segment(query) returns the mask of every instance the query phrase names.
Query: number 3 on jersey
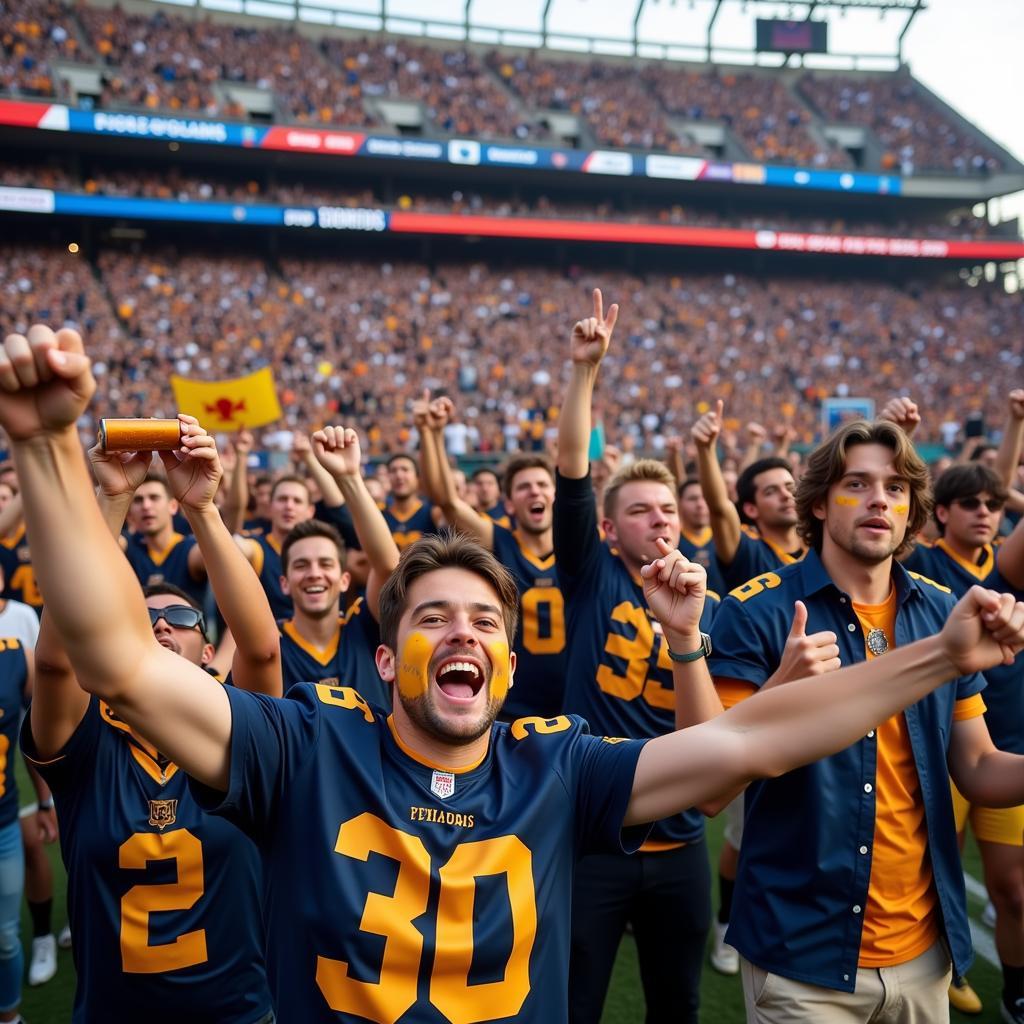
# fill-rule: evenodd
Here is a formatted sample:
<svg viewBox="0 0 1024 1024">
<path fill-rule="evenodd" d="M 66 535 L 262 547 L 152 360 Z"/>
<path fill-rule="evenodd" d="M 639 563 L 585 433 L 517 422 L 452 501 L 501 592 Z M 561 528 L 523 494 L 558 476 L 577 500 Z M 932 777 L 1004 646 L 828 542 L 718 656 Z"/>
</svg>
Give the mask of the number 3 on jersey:
<svg viewBox="0 0 1024 1024">
<path fill-rule="evenodd" d="M 664 686 L 655 678 L 649 678 L 651 655 L 658 640 L 657 668 L 671 671 L 672 665 L 667 653 L 667 644 L 663 636 L 656 636 L 653 626 L 645 610 L 625 600 L 612 609 L 611 620 L 633 629 L 633 637 L 617 632 L 608 632 L 604 652 L 627 662 L 625 674 L 619 675 L 606 663 L 598 667 L 596 681 L 604 692 L 625 700 L 633 700 L 641 695 L 652 706 L 667 710 L 674 708 L 674 692 Z"/>
<path fill-rule="evenodd" d="M 538 926 L 531 851 L 514 834 L 459 844 L 438 872 L 440 887 L 436 915 L 436 939 L 430 981 L 430 1003 L 453 1024 L 469 1024 L 517 1016 L 530 992 L 529 963 Z M 347 962 L 323 957 L 317 959 L 316 982 L 333 1011 L 352 1014 L 379 1024 L 394 1024 L 416 1003 L 424 939 L 414 922 L 427 911 L 431 885 L 431 859 L 421 839 L 391 826 L 368 811 L 340 825 L 334 852 L 364 862 L 372 852 L 397 861 L 399 869 L 392 895 L 368 892 L 360 922 L 361 931 L 386 937 L 378 983 L 350 978 Z M 503 875 L 507 887 L 513 932 L 510 952 L 501 981 L 469 985 L 468 980 L 474 957 L 474 904 L 477 878 Z"/>
</svg>

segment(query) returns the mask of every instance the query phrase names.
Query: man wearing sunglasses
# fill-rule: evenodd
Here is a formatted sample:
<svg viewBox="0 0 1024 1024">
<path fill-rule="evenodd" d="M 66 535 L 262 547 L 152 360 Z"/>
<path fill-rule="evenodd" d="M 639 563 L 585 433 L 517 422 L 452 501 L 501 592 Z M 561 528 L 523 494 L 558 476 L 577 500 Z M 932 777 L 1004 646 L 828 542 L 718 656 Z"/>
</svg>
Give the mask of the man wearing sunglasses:
<svg viewBox="0 0 1024 1024">
<path fill-rule="evenodd" d="M 933 517 L 941 537 L 932 547 L 920 545 L 902 562 L 906 568 L 948 586 L 958 598 L 975 584 L 1009 593 L 1023 580 L 1000 572 L 1008 560 L 998 557 L 995 542 L 1008 492 L 999 472 L 978 461 L 950 467 L 935 480 Z M 982 858 L 985 881 L 996 912 L 995 941 L 1003 972 L 1003 1020 L 1024 1024 L 1024 806 L 995 809 L 969 805 L 954 787 L 954 807 L 958 832 L 963 829 L 969 816 Z M 1001 665 L 986 671 L 985 720 L 991 737 L 999 749 L 1024 754 L 1024 702 L 1021 698 L 1024 664 L 1019 656 L 1012 665 Z"/>
<path fill-rule="evenodd" d="M 140 1006 L 151 1024 L 189 1019 L 194 1024 L 268 1024 L 273 1017 L 264 963 L 260 865 L 255 845 L 237 828 L 201 809 L 174 759 L 141 737 L 108 703 L 81 690 L 49 615 L 43 618 L 37 650 L 40 668 L 32 706 L 22 731 L 22 748 L 51 786 L 58 815 L 62 853 L 68 872 L 70 916 L 78 981 L 72 1021 L 109 1022 L 138 1019 Z M 280 664 L 275 623 L 252 569 L 234 542 L 213 502 L 222 475 L 213 440 L 192 417 L 182 417 L 182 449 L 162 455 L 170 487 L 184 509 L 206 562 L 215 596 L 239 647 L 231 669 L 237 686 L 280 693 Z M 206 668 L 214 655 L 201 610 L 186 592 L 167 582 L 145 588 L 144 597 L 153 636 L 183 675 L 194 666 Z M 117 536 L 137 485 L 148 471 L 153 453 L 108 454 L 98 446 L 90 452 L 106 527 Z M 112 574 L 127 567 L 110 564 Z"/>
</svg>

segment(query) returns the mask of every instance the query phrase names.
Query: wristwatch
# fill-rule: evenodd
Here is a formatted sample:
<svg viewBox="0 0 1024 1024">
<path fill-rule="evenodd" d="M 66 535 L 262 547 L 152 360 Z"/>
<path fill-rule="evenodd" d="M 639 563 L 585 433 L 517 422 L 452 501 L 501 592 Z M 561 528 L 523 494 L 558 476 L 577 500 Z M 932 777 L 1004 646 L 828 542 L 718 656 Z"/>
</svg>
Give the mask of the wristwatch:
<svg viewBox="0 0 1024 1024">
<path fill-rule="evenodd" d="M 678 663 L 689 663 L 700 659 L 709 657 L 713 651 L 711 637 L 707 634 L 702 632 L 700 635 L 701 639 L 701 645 L 696 651 L 686 654 L 682 654 L 672 651 L 669 646 L 668 653 L 671 660 Z"/>
</svg>

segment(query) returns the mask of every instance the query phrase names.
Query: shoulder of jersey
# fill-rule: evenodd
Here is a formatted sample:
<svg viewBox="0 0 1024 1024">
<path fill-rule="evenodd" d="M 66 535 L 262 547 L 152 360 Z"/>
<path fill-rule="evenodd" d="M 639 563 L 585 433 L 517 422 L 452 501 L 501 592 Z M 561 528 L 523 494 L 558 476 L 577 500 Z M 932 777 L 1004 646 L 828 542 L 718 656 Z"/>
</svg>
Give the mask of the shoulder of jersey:
<svg viewBox="0 0 1024 1024">
<path fill-rule="evenodd" d="M 772 596 L 778 598 L 782 596 L 782 591 L 789 591 L 786 585 L 791 577 L 802 572 L 802 563 L 798 562 L 784 566 L 776 570 L 760 573 L 739 586 L 731 590 L 727 596 L 745 604 L 749 602 L 754 605 L 767 606 L 776 603 L 768 599 Z"/>
<path fill-rule="evenodd" d="M 952 595 L 952 589 L 919 573 L 913 571 L 907 570 L 909 576 L 913 579 L 946 595 Z"/>
<path fill-rule="evenodd" d="M 552 748 L 578 736 L 587 734 L 589 730 L 585 722 L 577 716 L 561 715 L 553 718 L 544 718 L 540 716 L 527 716 L 519 718 L 508 724 L 498 724 L 499 736 L 516 748 L 531 749 L 541 747 Z"/>
</svg>

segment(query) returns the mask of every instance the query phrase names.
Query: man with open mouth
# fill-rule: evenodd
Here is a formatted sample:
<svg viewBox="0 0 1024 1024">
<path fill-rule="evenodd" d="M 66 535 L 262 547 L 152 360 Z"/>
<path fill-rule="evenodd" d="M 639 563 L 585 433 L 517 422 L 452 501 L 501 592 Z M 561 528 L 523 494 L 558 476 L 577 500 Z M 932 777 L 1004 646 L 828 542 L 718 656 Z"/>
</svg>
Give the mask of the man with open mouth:
<svg viewBox="0 0 1024 1024">
<path fill-rule="evenodd" d="M 1024 644 L 1024 605 L 977 587 L 962 600 L 939 635 L 892 651 L 885 664 L 860 665 L 833 675 L 827 688 L 815 680 L 797 681 L 755 697 L 707 722 L 644 742 L 592 736 L 580 719 L 562 717 L 493 723 L 516 669 L 511 650 L 518 598 L 514 583 L 489 552 L 465 538 L 425 538 L 408 549 L 381 594 L 380 675 L 394 687 L 394 715 L 374 711 L 353 689 L 304 683 L 282 700 L 228 689 L 156 642 L 140 590 L 95 505 L 75 426 L 96 387 L 78 332 L 34 326 L 27 335 L 9 335 L 0 351 L 0 423 L 12 441 L 41 588 L 80 684 L 191 776 L 192 792 L 203 805 L 239 825 L 257 844 L 265 867 L 268 978 L 279 1024 L 370 1020 L 395 1024 L 506 1021 L 558 1024 L 567 1020 L 569 902 L 576 857 L 591 850 L 635 849 L 648 833 L 644 824 L 727 796 L 754 778 L 774 776 L 843 748 L 885 718 L 948 681 L 1012 657 Z M 699 626 L 704 604 L 704 571 L 666 548 L 641 569 L 645 599 L 665 631 L 681 706 L 711 688 Z"/>
</svg>

